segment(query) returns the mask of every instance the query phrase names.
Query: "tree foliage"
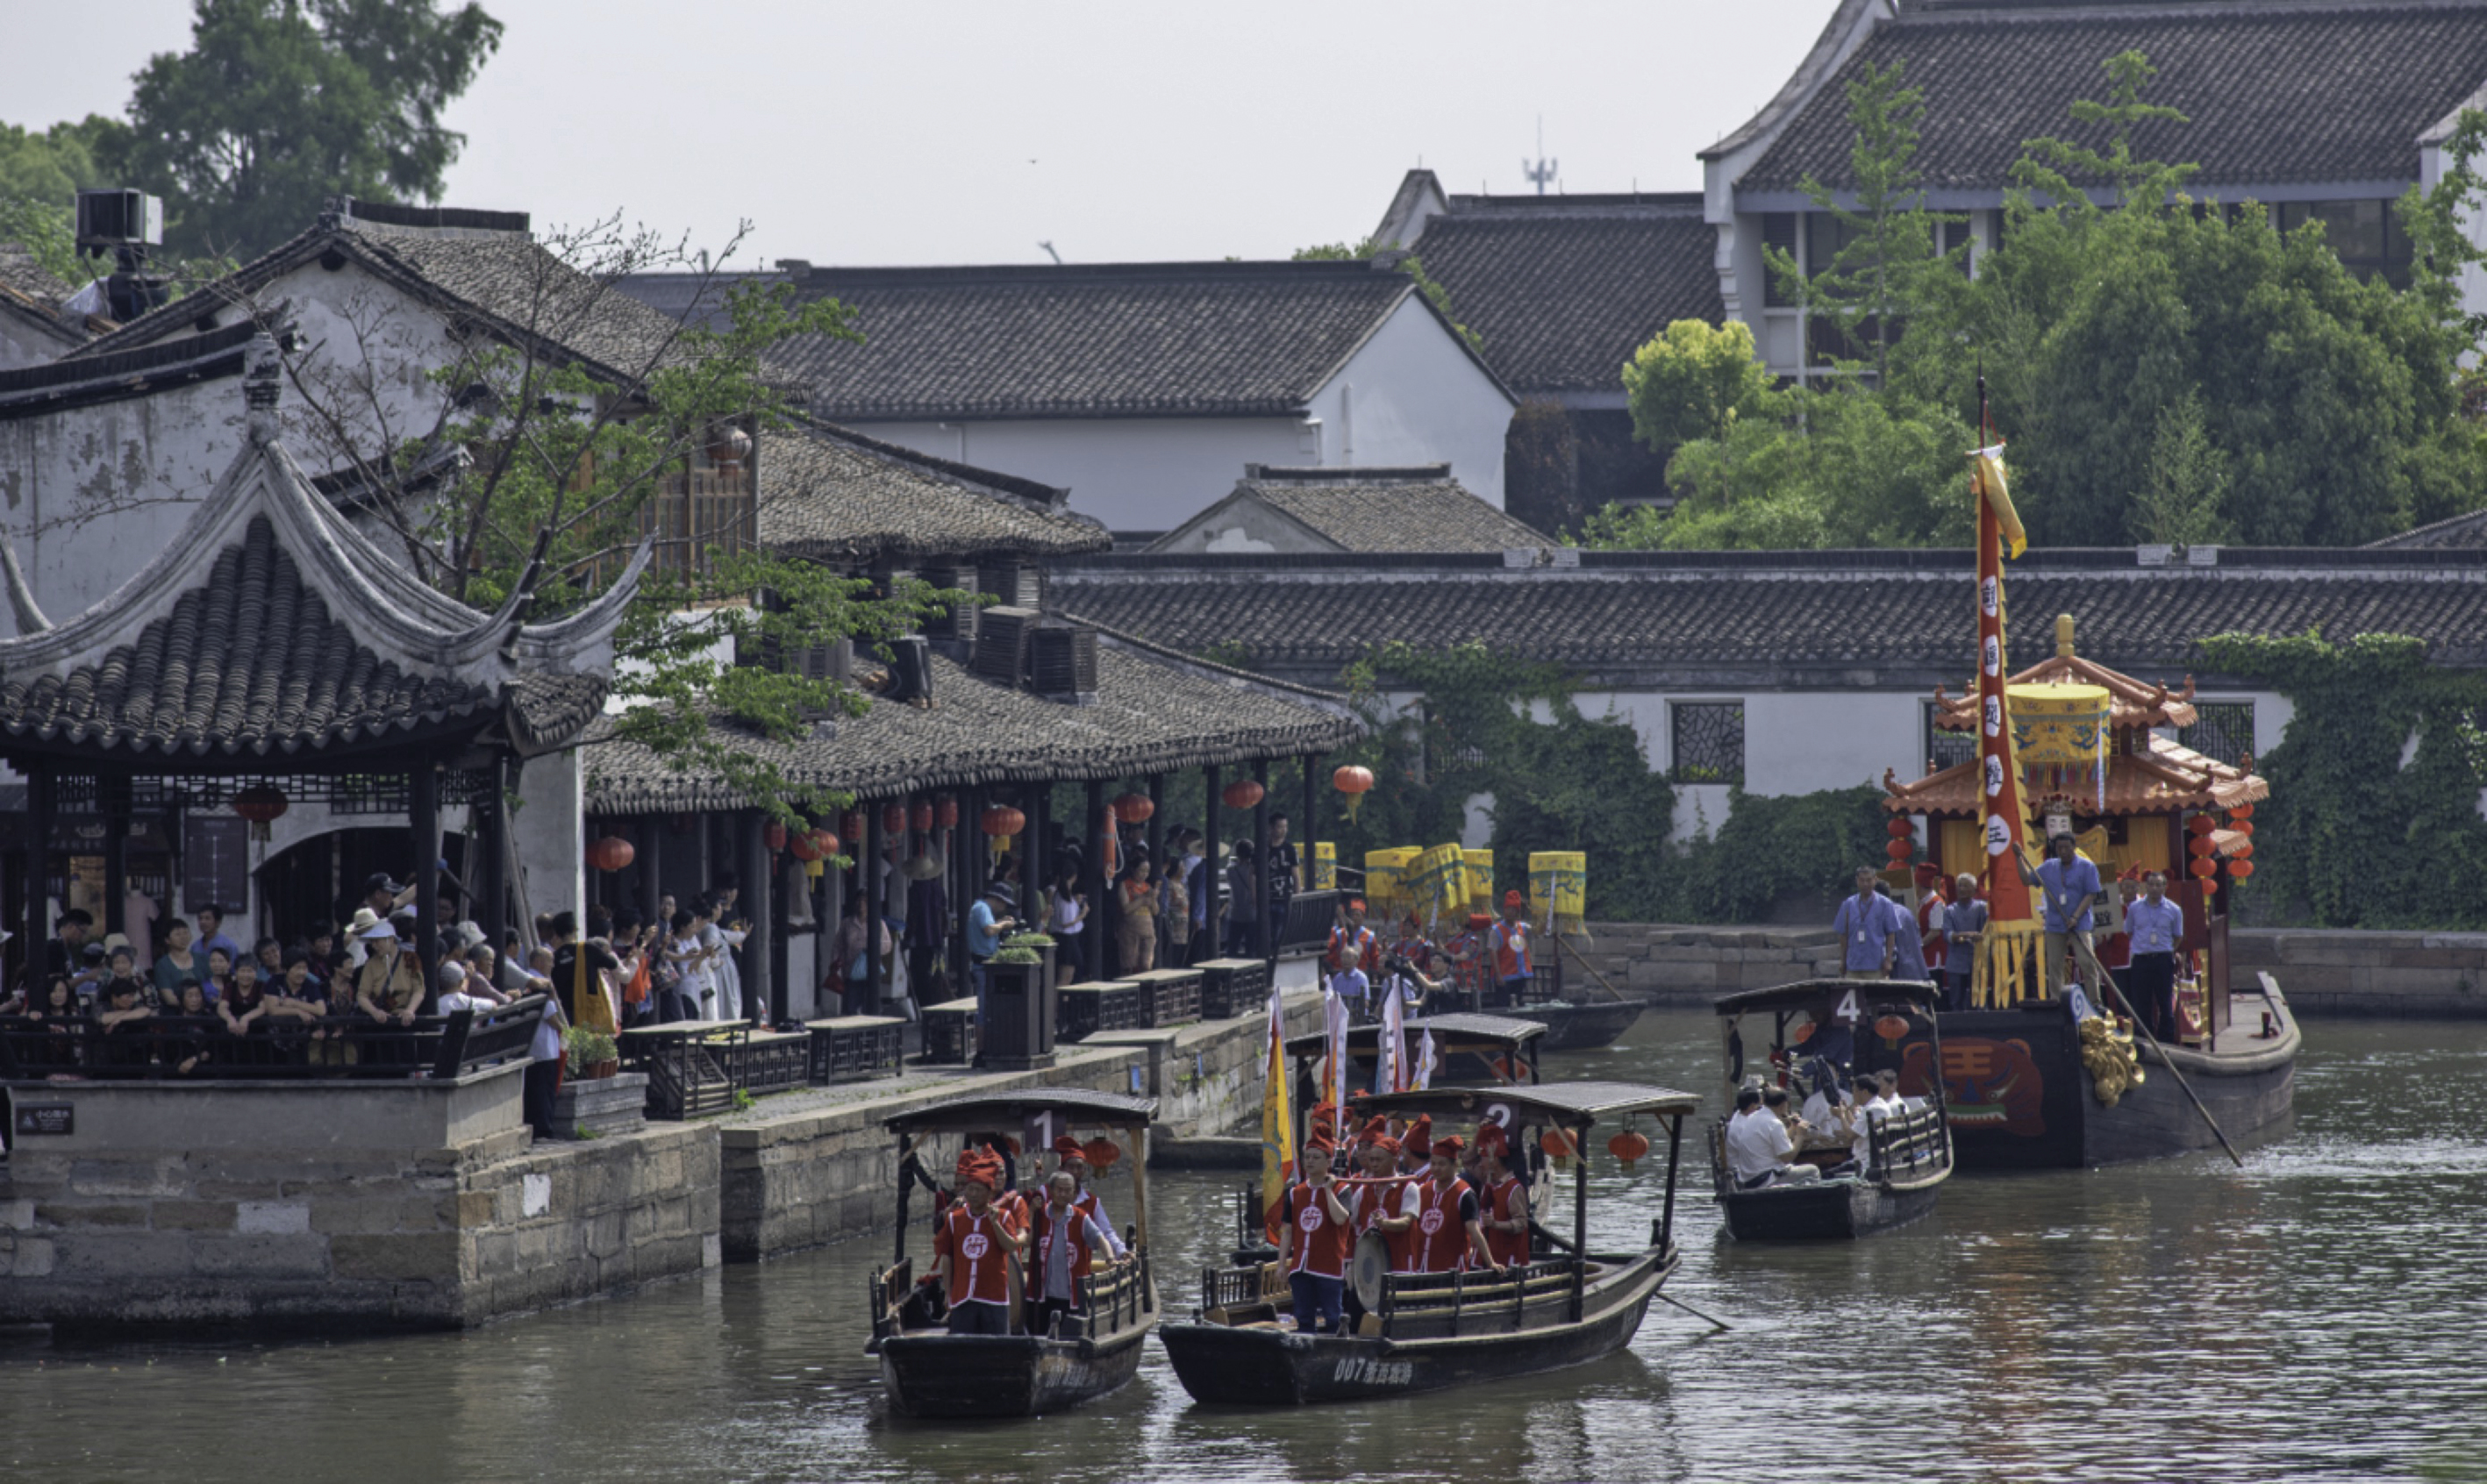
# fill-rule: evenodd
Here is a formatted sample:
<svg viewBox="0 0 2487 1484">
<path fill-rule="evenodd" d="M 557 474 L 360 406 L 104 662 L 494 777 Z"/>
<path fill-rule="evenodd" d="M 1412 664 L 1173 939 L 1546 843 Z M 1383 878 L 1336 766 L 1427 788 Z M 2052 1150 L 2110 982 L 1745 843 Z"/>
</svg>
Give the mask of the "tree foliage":
<svg viewBox="0 0 2487 1484">
<path fill-rule="evenodd" d="M 1530 399 L 1520 404 L 1505 434 L 1504 467 L 1504 504 L 1509 515 L 1549 535 L 1579 527 L 1586 514 L 1579 502 L 1579 447 L 1568 409 L 1551 399 Z"/>
<path fill-rule="evenodd" d="M 1770 375 L 1758 359 L 1750 328 L 1738 320 L 1715 327 L 1699 320 L 1678 320 L 1638 350 L 1621 372 L 1635 437 L 1663 455 L 1695 440 L 1724 440 L 1742 418 L 1774 414 L 1780 406 Z"/>
<path fill-rule="evenodd" d="M 74 248 L 73 192 L 106 183 L 98 155 L 127 129 L 117 121 L 94 115 L 79 123 L 60 123 L 42 132 L 0 124 L 0 243 L 16 243 L 54 278 L 73 287 L 92 275 Z"/>
<path fill-rule="evenodd" d="M 100 164 L 167 201 L 167 246 L 179 255 L 251 257 L 309 226 L 326 197 L 347 194 L 377 200 L 435 199 L 464 138 L 439 123 L 443 108 L 465 90 L 499 44 L 503 27 L 475 2 L 442 11 L 430 0 L 196 0 L 191 50 L 155 55 L 135 77 L 127 129 L 116 132 Z"/>
<path fill-rule="evenodd" d="M 1343 243 L 1319 244 L 1298 249 L 1291 256 L 1291 261 L 1370 261 L 1386 252 L 1398 254 L 1397 268 L 1414 278 L 1417 288 L 1472 350 L 1483 351 L 1483 338 L 1456 318 L 1447 290 L 1428 275 L 1418 254 L 1369 236 L 1354 245 Z"/>
<path fill-rule="evenodd" d="M 2312 631 L 2299 636 L 2222 635 L 2201 641 L 2211 666 L 2278 689 L 2296 708 L 2282 742 L 2255 761 L 2273 795 L 2254 814 L 2254 876 L 2239 885 L 2241 910 L 2296 924 L 2339 928 L 2473 930 L 2487 928 L 2487 824 L 2477 808 L 2487 782 L 2487 678 L 2429 665 L 2423 641 L 2403 635 L 2368 634 L 2336 645 Z"/>
</svg>

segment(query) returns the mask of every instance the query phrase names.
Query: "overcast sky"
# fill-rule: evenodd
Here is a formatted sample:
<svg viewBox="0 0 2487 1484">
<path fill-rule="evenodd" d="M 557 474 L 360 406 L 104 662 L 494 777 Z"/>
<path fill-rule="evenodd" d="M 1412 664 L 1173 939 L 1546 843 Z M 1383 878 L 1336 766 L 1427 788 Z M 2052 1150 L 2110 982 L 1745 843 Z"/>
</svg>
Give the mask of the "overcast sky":
<svg viewBox="0 0 2487 1484">
<path fill-rule="evenodd" d="M 1696 151 L 1738 126 L 1774 94 L 1817 36 L 1835 0 L 1639 0 L 1635 3 L 803 3 L 776 0 L 485 0 L 507 29 L 502 49 L 447 117 L 468 139 L 442 199 L 453 206 L 532 210 L 539 228 L 614 213 L 714 247 L 743 219 L 755 227 L 738 262 L 795 257 L 851 265 L 1042 261 L 1045 238 L 1069 262 L 1278 256 L 1306 243 L 1354 239 L 1373 229 L 1405 169 L 1425 163 L 1455 191 L 1521 192 L 1540 116 L 1562 188 L 1579 192 L 1698 188 Z M 34 126 L 126 106 L 131 74 L 154 53 L 188 47 L 189 0 L 90 0 L 15 14 L 0 61 L 0 120 Z"/>
</svg>

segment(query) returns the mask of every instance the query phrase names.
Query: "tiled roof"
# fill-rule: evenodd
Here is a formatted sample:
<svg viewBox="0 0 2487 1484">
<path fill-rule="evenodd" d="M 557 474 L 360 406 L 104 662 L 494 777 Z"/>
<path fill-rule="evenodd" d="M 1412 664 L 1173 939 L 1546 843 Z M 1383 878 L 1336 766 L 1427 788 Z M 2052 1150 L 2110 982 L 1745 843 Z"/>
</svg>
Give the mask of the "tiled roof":
<svg viewBox="0 0 2487 1484">
<path fill-rule="evenodd" d="M 95 340 L 81 354 L 108 353 L 184 334 L 203 317 L 230 312 L 278 277 L 315 262 L 351 263 L 447 313 L 471 317 L 514 342 L 535 341 L 559 354 L 583 359 L 609 379 L 630 381 L 666 357 L 679 326 L 612 284 L 582 273 L 521 231 L 471 231 L 449 236 L 344 217 L 318 224 L 227 276 Z"/>
<path fill-rule="evenodd" d="M 2195 186 L 2410 181 L 2417 179 L 2419 138 L 2487 84 L 2487 6 L 2456 0 L 2318 4 L 2228 0 L 2224 3 L 2156 6 L 1947 6 L 1920 13 L 1910 7 L 1869 36 L 1737 183 L 1739 191 L 1793 190 L 1808 173 L 1837 189 L 1849 185 L 1852 139 L 1843 86 L 1866 66 L 1906 62 L 1906 80 L 1927 96 L 1918 157 L 1928 188 L 1998 189 L 2027 139 L 2054 135 L 2104 145 L 2104 130 L 2072 122 L 2071 103 L 2106 95 L 2105 60 L 2129 49 L 2143 50 L 2160 72 L 2145 100 L 2178 109 L 2190 124 L 2144 123 L 2133 131 L 2138 157 L 2200 164 Z"/>
<path fill-rule="evenodd" d="M 279 753 L 422 728 L 493 709 L 498 698 L 485 686 L 408 672 L 360 642 L 305 585 L 293 556 L 279 546 L 271 521 L 253 518 L 241 542 L 224 547 L 166 615 L 149 623 L 135 643 L 114 648 L 97 662 L 28 681 L 0 676 L 0 730 L 13 737 L 139 753 Z"/>
<path fill-rule="evenodd" d="M 773 353 L 776 372 L 805 388 L 813 413 L 837 422 L 1014 416 L 1286 415 L 1295 413 L 1413 292 L 1410 276 L 1360 263 L 1307 262 L 872 269 L 811 268 L 796 280 L 806 300 L 831 295 L 854 309 L 863 343 L 816 337 L 792 341 Z M 682 275 L 642 275 L 622 286 L 653 303 L 685 303 Z"/>
<path fill-rule="evenodd" d="M 2487 549 L 2487 508 L 2433 522 L 2367 544 L 2369 549 Z"/>
<path fill-rule="evenodd" d="M 74 292 L 73 288 L 51 273 L 19 242 L 0 241 L 0 288 L 12 289 L 48 309 L 57 310 Z"/>
<path fill-rule="evenodd" d="M 1302 524 L 1342 550 L 1368 552 L 1490 552 L 1549 546 L 1549 539 L 1464 488 L 1443 464 L 1405 470 L 1371 469 L 1272 468 L 1252 464 L 1232 494 L 1160 541 L 1161 548 L 1201 525 L 1213 524 L 1239 500 L 1257 499 Z"/>
<path fill-rule="evenodd" d="M 1147 645 L 1109 635 L 1099 644 L 1096 703 L 1076 706 L 981 681 L 946 658 L 933 658 L 933 708 L 880 701 L 860 717 L 839 719 L 833 735 L 782 745 L 720 724 L 716 733 L 773 762 L 787 778 L 878 798 L 985 783 L 1108 778 L 1331 750 L 1364 734 L 1341 698 L 1164 654 Z M 675 770 L 646 748 L 614 739 L 606 722 L 584 748 L 589 813 L 620 814 L 747 806 L 748 801 L 718 776 Z"/>
<path fill-rule="evenodd" d="M 1239 649 L 1253 666 L 1287 674 L 1327 677 L 1385 640 L 1437 649 L 1474 640 L 1496 652 L 1590 669 L 1773 675 L 1896 671 L 1940 680 L 1967 675 L 1972 651 L 1967 553 L 1706 553 L 1682 557 L 1587 552 L 1577 569 L 1501 570 L 1499 564 L 1460 559 L 1111 557 L 1054 571 L 1051 590 L 1064 607 L 1180 650 Z M 2009 579 L 2010 644 L 2015 658 L 2052 654 L 2056 614 L 2075 616 L 2082 653 L 2151 682 L 2177 682 L 2200 661 L 2195 640 L 2226 631 L 2295 635 L 2315 628 L 2334 641 L 2373 631 L 2423 637 L 2436 663 L 2487 666 L 2487 562 L 2386 563 L 2396 552 L 2230 553 L 2217 569 L 2135 569 L 2129 553 L 2059 553 L 2056 562 L 2020 567 Z"/>
<path fill-rule="evenodd" d="M 2052 655 L 2037 664 L 2007 676 L 2006 685 L 2087 685 L 2108 689 L 2110 697 L 2110 727 L 2118 730 L 2192 726 L 2197 719 L 2192 685 L 2146 684 L 2080 656 Z M 1952 697 L 1939 687 L 1934 724 L 1947 731 L 1971 731 L 1978 725 L 1978 697 L 1973 689 Z"/>
<path fill-rule="evenodd" d="M 1486 361 L 1520 394 L 1621 390 L 1621 369 L 1633 352 L 1674 321 L 1688 319 L 1718 324 L 1723 316 L 1716 261 L 1717 230 L 1703 220 L 1699 197 L 1453 197 L 1450 211 L 1428 218 L 1414 248 L 1428 274 L 1446 291 L 1454 317 L 1481 336 Z"/>
<path fill-rule="evenodd" d="M 2115 816 L 2165 814 L 2182 809 L 2231 808 L 2269 798 L 2268 782 L 2260 776 L 2202 755 L 2156 734 L 2143 733 L 2148 748 L 2140 753 L 2118 753 L 2110 756 L 2105 792 L 2105 814 Z M 1968 817 L 1977 815 L 1985 805 L 1979 762 L 1971 759 L 1907 783 L 1886 772 L 1885 807 L 1891 812 Z"/>
<path fill-rule="evenodd" d="M 817 560 L 881 556 L 970 555 L 987 551 L 1060 556 L 1107 550 L 1113 539 L 1101 525 L 1060 508 L 1064 492 L 1023 480 L 937 460 L 824 424 L 802 421 L 794 429 L 766 434 L 758 455 L 760 540 L 773 549 Z"/>
</svg>

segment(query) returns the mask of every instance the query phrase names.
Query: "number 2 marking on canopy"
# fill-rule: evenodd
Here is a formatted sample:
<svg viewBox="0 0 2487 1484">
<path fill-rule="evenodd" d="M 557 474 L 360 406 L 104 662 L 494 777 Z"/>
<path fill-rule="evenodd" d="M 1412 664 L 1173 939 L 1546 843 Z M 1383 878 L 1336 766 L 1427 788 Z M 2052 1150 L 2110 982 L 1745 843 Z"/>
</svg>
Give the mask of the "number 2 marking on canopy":
<svg viewBox="0 0 2487 1484">
<path fill-rule="evenodd" d="M 1844 994 L 1834 1013 L 1835 1018 L 1852 1025 L 1860 1019 L 1860 1014 L 1856 992 L 1851 990 Z"/>
</svg>

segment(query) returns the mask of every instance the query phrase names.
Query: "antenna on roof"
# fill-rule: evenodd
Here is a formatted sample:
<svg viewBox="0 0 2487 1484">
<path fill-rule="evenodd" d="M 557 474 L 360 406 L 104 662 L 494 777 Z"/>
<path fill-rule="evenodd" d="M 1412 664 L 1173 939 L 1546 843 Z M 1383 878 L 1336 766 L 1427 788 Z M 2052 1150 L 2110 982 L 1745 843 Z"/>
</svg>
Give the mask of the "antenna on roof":
<svg viewBox="0 0 2487 1484">
<path fill-rule="evenodd" d="M 1547 185 L 1556 178 L 1560 162 L 1545 158 L 1543 151 L 1542 113 L 1537 120 L 1537 158 L 1534 162 L 1523 160 L 1523 176 L 1536 185 L 1537 194 L 1541 197 L 1547 193 Z"/>
<path fill-rule="evenodd" d="M 1052 242 L 1048 240 L 1040 240 L 1038 245 L 1048 254 L 1055 266 L 1062 266 L 1062 261 Z"/>
</svg>

